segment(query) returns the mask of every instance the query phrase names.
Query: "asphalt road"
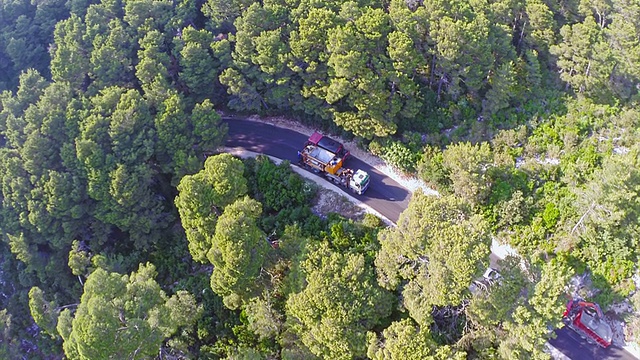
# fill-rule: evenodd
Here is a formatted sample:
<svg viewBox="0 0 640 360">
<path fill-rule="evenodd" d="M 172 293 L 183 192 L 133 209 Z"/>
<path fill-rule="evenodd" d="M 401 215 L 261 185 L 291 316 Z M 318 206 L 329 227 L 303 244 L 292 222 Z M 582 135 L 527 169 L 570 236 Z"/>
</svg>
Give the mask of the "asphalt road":
<svg viewBox="0 0 640 360">
<path fill-rule="evenodd" d="M 636 358 L 628 352 L 623 349 L 613 346 L 606 349 L 602 348 L 599 346 L 590 344 L 585 340 L 580 337 L 577 333 L 567 328 L 555 330 L 557 337 L 558 338 L 549 340 L 549 343 L 571 359 L 576 360 L 607 360 L 611 359 L 622 360 L 635 360 Z"/>
<path fill-rule="evenodd" d="M 288 160 L 293 164 L 297 163 L 297 151 L 303 147 L 308 138 L 306 135 L 291 130 L 257 122 L 232 118 L 223 118 L 229 125 L 229 133 L 226 146 L 231 147 L 240 147 L 254 152 L 261 153 Z M 355 157 L 350 157 L 346 162 L 345 166 L 354 169 L 363 169 L 371 175 L 371 186 L 364 195 L 353 195 L 392 221 L 397 222 L 400 213 L 407 208 L 410 195 L 409 191 L 385 175 Z M 590 344 L 585 340 L 581 339 L 578 334 L 567 328 L 556 330 L 557 338 L 548 342 L 573 360 L 632 360 L 636 358 L 625 350 L 612 346 L 606 349 Z"/>
<path fill-rule="evenodd" d="M 252 121 L 229 118 L 222 119 L 229 124 L 229 131 L 226 146 L 231 147 L 241 147 L 248 150 L 273 156 L 282 159 L 289 160 L 293 165 L 298 162 L 297 153 L 306 143 L 308 136 L 294 131 Z M 407 208 L 410 196 L 410 192 L 385 175 L 357 158 L 351 156 L 346 160 L 345 167 L 356 170 L 361 169 L 369 173 L 371 180 L 369 189 L 362 195 L 351 194 L 392 221 L 397 222 L 400 213 Z"/>
</svg>

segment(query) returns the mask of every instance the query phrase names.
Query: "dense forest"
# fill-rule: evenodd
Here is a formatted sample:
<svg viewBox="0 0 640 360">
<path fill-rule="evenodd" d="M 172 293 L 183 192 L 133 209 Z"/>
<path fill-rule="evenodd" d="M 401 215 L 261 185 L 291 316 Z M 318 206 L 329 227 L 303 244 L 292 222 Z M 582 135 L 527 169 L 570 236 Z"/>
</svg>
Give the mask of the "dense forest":
<svg viewBox="0 0 640 360">
<path fill-rule="evenodd" d="M 640 110 L 640 3 L 628 0 L 262 0 L 0 0 L 0 358 L 9 359 L 342 359 L 543 359 L 548 330 L 559 326 L 567 297 L 576 293 L 605 307 L 626 299 L 640 312 L 640 292 L 635 292 L 640 233 Z M 278 166 L 265 157 L 241 160 L 217 151 L 228 133 L 219 113 L 282 115 L 352 140 L 403 172 L 417 176 L 441 193 L 436 197 L 416 192 L 395 227 L 387 227 L 373 215 L 351 220 L 336 214 L 315 214 L 310 206 L 320 190 L 298 177 L 286 162 Z M 474 293 L 468 287 L 488 267 L 491 239 L 514 246 L 520 255 L 502 260 L 500 284 Z M 628 314 L 627 342 L 640 340 L 640 317 Z M 586 288 L 567 287 L 575 276 L 586 279 Z"/>
</svg>

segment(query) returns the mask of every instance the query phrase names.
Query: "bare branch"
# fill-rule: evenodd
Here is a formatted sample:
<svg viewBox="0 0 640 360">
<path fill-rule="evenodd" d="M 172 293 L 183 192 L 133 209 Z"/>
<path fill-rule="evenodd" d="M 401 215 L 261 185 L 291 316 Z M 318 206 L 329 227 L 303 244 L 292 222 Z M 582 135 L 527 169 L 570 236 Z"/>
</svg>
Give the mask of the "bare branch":
<svg viewBox="0 0 640 360">
<path fill-rule="evenodd" d="M 579 220 L 572 229 L 571 234 L 573 234 L 578 227 L 578 226 L 582 225 L 582 223 L 588 214 L 593 210 L 595 206 L 595 202 L 592 202 L 592 203 L 588 210 L 583 214 Z"/>
</svg>

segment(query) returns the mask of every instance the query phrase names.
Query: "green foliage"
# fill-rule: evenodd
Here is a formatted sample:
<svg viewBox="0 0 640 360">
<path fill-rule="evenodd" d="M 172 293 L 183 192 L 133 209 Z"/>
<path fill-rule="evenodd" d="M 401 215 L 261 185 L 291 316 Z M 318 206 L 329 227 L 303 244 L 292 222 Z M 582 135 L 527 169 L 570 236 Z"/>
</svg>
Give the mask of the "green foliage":
<svg viewBox="0 0 640 360">
<path fill-rule="evenodd" d="M 603 29 L 596 22 L 592 16 L 586 16 L 583 22 L 563 26 L 559 33 L 563 39 L 558 45 L 551 46 L 550 52 L 558 57 L 558 65 L 563 71 L 560 76 L 562 80 L 566 81 L 576 92 L 588 94 L 597 98 L 607 99 L 610 95 L 606 93 L 608 78 L 612 73 L 615 62 L 610 49 L 606 42 Z"/>
<path fill-rule="evenodd" d="M 91 263 L 91 257 L 86 249 L 85 245 L 74 239 L 72 246 L 72 248 L 69 252 L 69 256 L 68 265 L 74 275 L 78 276 L 87 274 L 89 267 Z"/>
<path fill-rule="evenodd" d="M 424 152 L 418 162 L 417 167 L 417 172 L 421 179 L 430 185 L 435 187 L 440 191 L 447 191 L 450 187 L 450 183 L 448 170 L 444 167 L 443 153 L 440 149 L 426 145 L 424 149 Z"/>
<path fill-rule="evenodd" d="M 581 256 L 596 274 L 602 275 L 610 284 L 614 285 L 631 276 L 634 260 L 637 255 L 637 225 L 635 220 L 638 209 L 636 204 L 638 177 L 639 173 L 638 160 L 638 151 L 635 147 L 629 153 L 622 155 L 615 155 L 608 158 L 602 168 L 597 171 L 583 189 L 579 188 L 575 190 L 578 200 L 574 204 L 576 212 L 580 216 L 572 230 L 572 235 L 579 237 L 579 247 L 581 251 Z"/>
<path fill-rule="evenodd" d="M 214 235 L 211 241 L 211 247 L 207 254 L 207 259 L 215 266 L 211 278 L 211 288 L 219 295 L 223 297 L 224 303 L 229 309 L 237 309 L 251 298 L 258 284 L 256 282 L 260 274 L 263 262 L 269 248 L 265 234 L 257 227 L 257 220 L 261 214 L 262 208 L 260 203 L 246 196 L 227 206 L 217 222 Z"/>
<path fill-rule="evenodd" d="M 58 81 L 68 81 L 74 89 L 80 89 L 84 84 L 90 70 L 91 65 L 89 59 L 88 52 L 89 46 L 83 38 L 84 32 L 82 19 L 73 13 L 70 18 L 57 23 L 55 27 L 54 36 L 56 47 L 51 59 L 51 71 L 53 80 Z"/>
<path fill-rule="evenodd" d="M 489 252 L 490 238 L 487 225 L 481 217 L 473 214 L 464 202 L 452 196 L 442 197 L 430 197 L 417 191 L 413 196 L 408 209 L 402 213 L 398 222 L 398 228 L 383 230 L 379 235 L 381 248 L 375 261 L 380 284 L 389 290 L 397 290 L 402 293 L 403 304 L 413 319 L 421 326 L 429 326 L 431 319 L 430 313 L 433 306 L 457 305 L 462 302 L 473 279 L 481 273 L 485 267 Z"/>
<path fill-rule="evenodd" d="M 412 360 L 422 359 L 427 360 L 452 359 L 462 359 L 466 358 L 464 352 L 457 352 L 446 346 L 442 347 L 438 347 L 432 338 L 427 327 L 420 328 L 410 319 L 404 319 L 393 323 L 382 332 L 382 339 L 378 339 L 374 333 L 368 333 L 369 342 L 369 346 L 367 354 L 370 359 L 377 360 L 405 359 Z"/>
<path fill-rule="evenodd" d="M 433 322 L 433 337 L 441 336 L 438 313 L 470 298 L 466 287 L 486 259 L 485 225 L 462 204 L 480 210 L 497 234 L 515 246 L 525 259 L 542 255 L 526 279 L 503 273 L 503 291 L 493 287 L 485 299 L 471 301 L 473 327 L 456 345 L 479 357 L 542 358 L 539 347 L 562 307 L 554 303 L 567 270 L 550 259 L 564 259 L 579 272 L 590 271 L 602 306 L 630 294 L 637 260 L 638 99 L 640 7 L 628 1 L 596 2 L 495 1 L 490 3 L 402 1 L 261 1 L 74 0 L 18 1 L 0 3 L 0 212 L 2 276 L 0 307 L 0 358 L 19 358 L 27 347 L 31 357 L 62 357 L 59 343 L 48 336 L 33 337 L 31 316 L 48 335 L 61 334 L 68 358 L 103 357 L 117 340 L 96 336 L 98 354 L 85 355 L 86 340 L 109 324 L 121 328 L 119 311 L 96 305 L 113 294 L 101 294 L 76 311 L 56 309 L 53 304 L 77 304 L 83 282 L 100 268 L 124 273 L 151 259 L 160 269 L 159 286 L 168 291 L 190 290 L 210 315 L 166 341 L 163 321 L 144 325 L 157 315 L 136 317 L 141 332 L 127 337 L 155 357 L 160 343 L 166 356 L 202 358 L 241 357 L 314 358 L 310 350 L 325 357 L 358 356 L 387 357 L 456 358 L 464 355 L 448 347 L 435 346 L 426 326 Z M 384 230 L 378 242 L 379 219 L 367 218 L 361 224 L 332 215 L 322 220 L 308 208 L 315 191 L 287 168 L 261 159 L 245 168 L 236 159 L 213 157 L 228 131 L 217 110 L 219 103 L 233 109 L 302 118 L 310 127 L 329 127 L 371 142 L 370 149 L 398 169 L 417 174 L 442 193 L 452 192 L 463 199 L 433 207 L 412 205 L 398 230 Z M 374 334 L 362 338 L 372 323 L 347 324 L 326 305 L 303 325 L 327 337 L 315 341 L 297 319 L 280 321 L 290 293 L 300 294 L 327 279 L 306 284 L 310 271 L 299 260 L 311 257 L 320 238 L 343 259 L 364 258 L 363 273 L 371 271 L 372 259 L 378 258 L 377 272 L 389 277 L 413 319 L 377 321 Z M 166 306 L 180 308 L 186 318 L 196 311 L 189 298 L 179 295 Z M 281 249 L 270 251 L 261 228 L 281 240 Z M 211 282 L 208 252 L 220 252 Z M 371 292 L 363 291 L 340 301 L 357 304 Z M 250 215 L 226 214 L 236 201 Z M 245 309 L 244 324 L 224 306 Z M 260 204 L 242 198 L 248 193 L 262 203 L 264 214 L 256 210 Z M 176 223 L 174 198 L 184 233 Z M 461 218 L 442 220 L 441 211 Z M 208 280 L 225 300 L 208 290 Z M 427 223 L 436 233 L 423 234 Z M 111 357 L 136 357 L 118 353 Z"/>
<path fill-rule="evenodd" d="M 20 354 L 20 349 L 19 342 L 16 338 L 12 338 L 10 335 L 12 328 L 12 315 L 8 313 L 7 309 L 2 309 L 0 312 L 0 324 L 1 328 L 0 337 L 2 341 L 0 345 L 0 356 L 7 358 L 18 357 Z"/>
<path fill-rule="evenodd" d="M 283 161 L 280 165 L 275 165 L 267 156 L 258 156 L 254 164 L 255 168 L 256 186 L 256 194 L 261 201 L 267 206 L 266 210 L 277 212 L 287 208 L 296 208 L 308 205 L 316 194 L 311 187 L 299 176 L 292 171 L 288 161 Z"/>
<path fill-rule="evenodd" d="M 225 307 L 221 298 L 210 289 L 210 275 L 197 266 L 192 273 L 178 280 L 175 289 L 185 290 L 193 294 L 198 304 L 202 305 L 204 316 L 199 317 L 194 327 L 175 335 L 171 340 L 179 350 L 185 353 L 189 353 L 198 358 L 214 358 L 223 356 L 228 346 L 235 341 L 233 329 L 241 323 L 237 312 L 232 312 Z"/>
<path fill-rule="evenodd" d="M 367 347 L 367 332 L 380 323 L 382 319 L 390 314 L 393 304 L 392 296 L 376 284 L 372 268 L 367 265 L 363 256 L 349 253 L 340 253 L 330 250 L 326 242 L 311 246 L 301 265 L 307 284 L 301 292 L 290 295 L 287 301 L 287 314 L 293 321 L 291 326 L 311 352 L 319 357 L 333 359 L 344 359 L 365 356 Z"/>
<path fill-rule="evenodd" d="M 246 194 L 247 190 L 246 180 L 242 176 L 244 169 L 242 162 L 227 153 L 209 157 L 206 161 L 204 169 L 196 174 L 183 177 L 178 186 L 178 195 L 175 200 L 182 224 L 189 242 L 189 249 L 194 260 L 204 263 L 208 252 L 211 248 L 212 240 L 217 220 L 226 206 Z"/>
<path fill-rule="evenodd" d="M 449 175 L 453 192 L 472 205 L 480 204 L 487 198 L 489 191 L 490 185 L 487 172 L 493 163 L 493 155 L 489 144 L 485 143 L 473 145 L 467 142 L 450 145 L 443 152 L 442 162 Z"/>
<path fill-rule="evenodd" d="M 187 89 L 187 93 L 191 99 L 199 102 L 212 94 L 216 84 L 215 82 L 218 74 L 211 52 L 210 45 L 213 40 L 213 35 L 205 30 L 197 30 L 189 26 L 183 29 L 181 39 L 183 42 L 180 46 L 180 62 L 181 64 L 180 79 L 185 85 Z"/>
<path fill-rule="evenodd" d="M 57 326 L 57 316 L 58 316 L 56 307 L 53 302 L 47 302 L 44 298 L 44 293 L 39 287 L 33 287 L 29 292 L 29 307 L 33 318 L 36 324 L 53 338 L 57 337 L 56 324 Z"/>
<path fill-rule="evenodd" d="M 492 184 L 491 191 L 485 210 L 485 215 L 493 224 L 496 229 L 507 228 L 511 228 L 516 225 L 529 222 L 534 211 L 533 200 L 531 194 L 534 184 L 528 177 L 527 173 L 510 167 L 508 168 L 495 168 L 491 169 Z"/>
<path fill-rule="evenodd" d="M 371 153 L 380 157 L 391 165 L 399 169 L 408 173 L 415 173 L 420 156 L 417 152 L 416 152 L 401 142 L 387 139 L 382 141 L 374 140 L 369 145 L 369 149 Z"/>
<path fill-rule="evenodd" d="M 545 207 L 545 208 L 543 212 L 542 217 L 544 224 L 544 226 L 548 229 L 552 229 L 556 224 L 558 220 L 560 215 L 560 211 L 557 208 L 553 203 L 548 203 Z"/>
<path fill-rule="evenodd" d="M 350 251 L 362 254 L 366 256 L 367 261 L 373 261 L 380 247 L 377 237 L 377 229 L 369 227 L 364 224 L 357 223 L 350 220 L 340 219 L 329 221 L 329 240 L 333 248 L 338 251 Z"/>
<path fill-rule="evenodd" d="M 502 277 L 497 284 L 476 292 L 470 303 L 468 310 L 469 319 L 478 326 L 476 336 L 495 342 L 498 354 L 505 359 L 537 358 L 544 355 L 544 345 L 549 333 L 548 328 L 559 327 L 564 309 L 565 295 L 565 286 L 571 275 L 566 265 L 556 259 L 539 267 L 535 266 L 524 269 L 522 259 L 515 257 L 509 257 L 500 264 Z M 479 351 L 486 349 L 487 344 L 478 341 L 472 346 Z M 498 339 L 490 340 L 493 335 Z M 491 336 L 487 331 L 494 332 Z"/>
<path fill-rule="evenodd" d="M 228 131 L 228 124 L 222 123 L 220 115 L 215 111 L 212 103 L 207 99 L 195 105 L 191 113 L 192 136 L 196 139 L 193 146 L 197 149 L 197 154 L 199 157 L 205 154 L 209 154 L 223 144 Z"/>
<path fill-rule="evenodd" d="M 274 307 L 273 300 L 268 296 L 265 298 L 255 298 L 248 302 L 244 308 L 244 313 L 246 314 L 248 323 L 248 329 L 255 333 L 259 338 L 261 340 L 274 337 L 279 333 L 282 326 L 282 315 Z"/>
<path fill-rule="evenodd" d="M 142 358 L 155 356 L 164 340 L 175 332 L 178 328 L 192 324 L 201 314 L 201 309 L 195 302 L 192 295 L 181 291 L 169 299 L 155 280 L 155 267 L 151 264 L 141 264 L 137 271 L 128 276 L 108 272 L 98 267 L 87 279 L 80 304 L 73 318 L 71 332 L 62 331 L 65 354 L 71 359 L 106 359 L 116 357 Z M 62 322 L 68 324 L 70 313 L 65 312 L 61 316 Z"/>
</svg>

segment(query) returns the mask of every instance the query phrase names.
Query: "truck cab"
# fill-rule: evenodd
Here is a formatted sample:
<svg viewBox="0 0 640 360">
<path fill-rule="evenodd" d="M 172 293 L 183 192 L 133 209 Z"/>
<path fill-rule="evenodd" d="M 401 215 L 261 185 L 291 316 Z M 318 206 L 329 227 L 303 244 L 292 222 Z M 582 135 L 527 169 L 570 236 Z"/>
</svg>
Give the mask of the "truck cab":
<svg viewBox="0 0 640 360">
<path fill-rule="evenodd" d="M 349 188 L 353 191 L 359 195 L 361 195 L 368 189 L 370 182 L 370 177 L 365 171 L 358 169 L 349 180 Z"/>
</svg>

